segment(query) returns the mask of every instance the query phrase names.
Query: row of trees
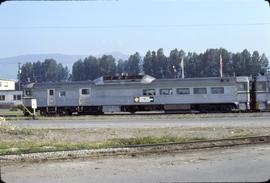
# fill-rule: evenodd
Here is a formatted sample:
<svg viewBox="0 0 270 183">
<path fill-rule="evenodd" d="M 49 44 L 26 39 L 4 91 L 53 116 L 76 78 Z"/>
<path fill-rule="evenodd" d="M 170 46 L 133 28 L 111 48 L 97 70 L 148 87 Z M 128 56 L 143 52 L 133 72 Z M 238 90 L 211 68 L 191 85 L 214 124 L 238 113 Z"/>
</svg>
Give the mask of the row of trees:
<svg viewBox="0 0 270 183">
<path fill-rule="evenodd" d="M 204 52 L 199 54 L 190 52 L 186 54 L 183 50 L 179 50 L 175 49 L 170 52 L 169 56 L 165 55 L 162 48 L 155 51 L 148 51 L 144 57 L 142 58 L 138 52 L 132 55 L 126 60 L 116 60 L 112 55 L 105 55 L 99 58 L 91 56 L 88 57 L 83 60 L 79 60 L 74 63 L 72 69 L 72 74 L 69 74 L 68 69 L 61 64 L 52 59 L 48 59 L 43 62 L 27 63 L 22 66 L 21 81 L 25 82 L 29 80 L 38 82 L 49 81 L 73 80 L 75 81 L 92 80 L 105 75 L 115 75 L 125 73 L 129 75 L 147 74 L 159 78 L 173 78 L 180 77 L 182 73 L 181 65 L 182 59 L 184 63 L 184 71 L 185 77 L 212 77 L 219 76 L 220 62 L 220 56 L 222 57 L 223 63 L 223 76 L 241 76 L 239 75 L 252 76 L 266 73 L 268 66 L 268 60 L 265 54 L 260 55 L 258 51 L 251 53 L 246 49 L 238 53 L 233 53 L 229 52 L 225 49 L 209 49 Z"/>
<path fill-rule="evenodd" d="M 24 64 L 21 68 L 19 76 L 19 78 L 22 83 L 33 82 L 39 82 L 58 81 L 67 80 L 69 76 L 69 72 L 68 68 L 63 66 L 61 63 L 57 63 L 55 60 L 51 59 L 47 59 L 42 62 L 38 61 L 33 63 L 28 62 Z"/>
<path fill-rule="evenodd" d="M 104 56 L 100 58 L 90 57 L 87 58 L 83 61 L 80 60 L 74 63 L 72 73 L 72 80 L 91 80 L 104 75 L 114 75 L 124 73 L 131 75 L 146 74 L 159 78 L 171 78 L 180 77 L 182 73 L 181 65 L 182 59 L 184 63 L 184 72 L 185 77 L 212 77 L 219 76 L 220 64 L 220 55 L 223 62 L 223 72 L 225 76 L 239 76 L 243 75 L 248 76 L 254 76 L 266 73 L 268 66 L 268 60 L 265 54 L 260 55 L 258 51 L 254 51 L 252 54 L 246 49 L 239 53 L 233 53 L 229 52 L 225 49 L 209 49 L 204 52 L 199 54 L 190 52 L 186 54 L 183 50 L 173 49 L 168 57 L 165 55 L 162 48 L 155 51 L 148 51 L 144 57 L 142 58 L 138 52 L 130 56 L 128 60 L 120 60 L 116 63 L 114 58 L 111 56 Z"/>
<path fill-rule="evenodd" d="M 127 73 L 130 75 L 137 75 L 140 73 L 140 69 L 139 69 L 141 57 L 140 57 L 139 53 L 135 53 L 134 55 L 131 55 L 127 61 L 119 60 L 118 60 L 117 64 L 116 61 L 114 57 L 110 55 L 104 55 L 100 58 L 98 58 L 91 56 L 88 57 L 83 60 L 79 60 L 73 64 L 72 71 L 72 80 L 76 81 L 91 80 L 95 79 L 101 76 L 107 75 L 111 75 L 112 76 L 118 74 Z"/>
</svg>

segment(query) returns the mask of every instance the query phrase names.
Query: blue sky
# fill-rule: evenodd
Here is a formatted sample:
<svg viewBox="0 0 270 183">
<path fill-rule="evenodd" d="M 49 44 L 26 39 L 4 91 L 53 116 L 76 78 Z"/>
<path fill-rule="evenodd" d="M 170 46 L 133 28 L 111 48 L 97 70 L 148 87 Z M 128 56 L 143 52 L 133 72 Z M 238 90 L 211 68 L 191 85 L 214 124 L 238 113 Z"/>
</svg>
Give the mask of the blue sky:
<svg viewBox="0 0 270 183">
<path fill-rule="evenodd" d="M 251 51 L 256 50 L 263 52 L 269 57 L 270 55 L 270 6 L 263 0 L 151 0 L 130 0 L 106 1 L 42 2 L 22 2 L 16 1 L 3 3 L 0 7 L 0 58 L 25 54 L 54 53 L 73 54 L 96 55 L 110 52 L 117 51 L 127 54 L 131 54 L 138 51 L 144 56 L 147 50 L 155 50 L 162 47 L 167 55 L 174 48 L 182 49 L 189 51 L 203 52 L 208 48 L 218 48 L 222 47 L 234 52 L 241 51 L 246 48 Z"/>
</svg>

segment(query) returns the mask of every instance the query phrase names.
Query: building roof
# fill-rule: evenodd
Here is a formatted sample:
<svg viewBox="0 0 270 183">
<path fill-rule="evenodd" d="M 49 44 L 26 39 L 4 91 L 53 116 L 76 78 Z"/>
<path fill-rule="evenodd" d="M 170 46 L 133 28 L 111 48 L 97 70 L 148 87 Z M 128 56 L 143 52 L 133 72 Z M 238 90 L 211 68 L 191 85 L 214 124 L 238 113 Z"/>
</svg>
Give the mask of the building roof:
<svg viewBox="0 0 270 183">
<path fill-rule="evenodd" d="M 11 81 L 16 82 L 16 80 L 12 79 L 10 79 L 0 78 L 0 81 Z"/>
</svg>

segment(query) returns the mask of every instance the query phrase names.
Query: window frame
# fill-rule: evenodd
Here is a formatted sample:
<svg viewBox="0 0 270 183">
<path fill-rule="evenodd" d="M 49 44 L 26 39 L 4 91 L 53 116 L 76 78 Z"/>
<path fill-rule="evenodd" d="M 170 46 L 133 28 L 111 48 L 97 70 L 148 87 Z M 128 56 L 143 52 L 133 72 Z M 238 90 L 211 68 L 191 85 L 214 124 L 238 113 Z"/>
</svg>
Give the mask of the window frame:
<svg viewBox="0 0 270 183">
<path fill-rule="evenodd" d="M 238 82 L 237 85 L 237 91 L 240 92 L 248 92 L 248 83 L 246 82 Z M 239 87 L 240 86 L 243 85 L 244 87 L 245 88 L 240 90 Z"/>
<path fill-rule="evenodd" d="M 165 96 L 172 95 L 173 95 L 173 89 L 171 88 L 160 88 L 159 90 L 159 94 L 162 95 L 167 95 Z M 162 91 L 166 91 L 167 89 L 168 93 L 166 94 L 167 93 L 162 93 Z"/>
<path fill-rule="evenodd" d="M 143 89 L 142 92 L 143 96 L 155 96 L 156 94 L 156 89 L 150 88 L 148 89 Z M 152 91 L 150 90 L 155 91 L 151 94 L 150 94 L 147 92 L 145 91 Z"/>
<path fill-rule="evenodd" d="M 223 87 L 211 87 L 210 91 L 211 89 L 211 94 L 224 94 L 225 92 L 225 88 Z M 223 90 L 218 90 L 221 89 Z M 215 92 L 214 93 L 214 91 L 215 91 Z M 221 91 L 223 92 L 220 92 Z"/>
<path fill-rule="evenodd" d="M 9 85 L 7 81 L 5 81 L 3 85 L 3 87 L 8 88 L 8 84 Z"/>
<path fill-rule="evenodd" d="M 0 101 L 5 101 L 6 99 L 6 95 L 0 95 Z"/>
<path fill-rule="evenodd" d="M 59 92 L 59 97 L 66 97 L 66 91 L 62 90 L 60 91 Z M 63 96 L 63 94 L 64 94 L 64 95 Z"/>
<path fill-rule="evenodd" d="M 32 95 L 32 91 L 28 89 L 26 90 L 25 91 L 25 96 L 31 96 Z"/>
<path fill-rule="evenodd" d="M 203 95 L 207 94 L 207 88 L 203 87 L 205 88 L 200 87 L 202 88 L 193 88 L 193 94 L 198 95 Z M 199 91 L 202 90 L 206 92 L 200 93 L 202 92 L 197 92 L 195 91 Z"/>
<path fill-rule="evenodd" d="M 90 95 L 90 89 L 88 88 L 81 88 L 80 91 L 80 95 L 86 96 L 84 95 Z M 86 93 L 82 92 L 84 91 L 88 91 Z"/>
<path fill-rule="evenodd" d="M 16 96 L 18 98 L 16 99 L 20 101 L 21 99 L 22 101 L 22 96 L 20 94 Z"/>
<path fill-rule="evenodd" d="M 55 94 L 55 93 L 54 89 L 49 89 L 49 96 L 54 96 Z"/>
<path fill-rule="evenodd" d="M 176 94 L 179 95 L 190 95 L 190 88 L 176 88 Z M 185 92 L 181 93 L 178 91 L 183 90 L 184 92 L 184 90 L 189 92 L 187 93 Z"/>
</svg>

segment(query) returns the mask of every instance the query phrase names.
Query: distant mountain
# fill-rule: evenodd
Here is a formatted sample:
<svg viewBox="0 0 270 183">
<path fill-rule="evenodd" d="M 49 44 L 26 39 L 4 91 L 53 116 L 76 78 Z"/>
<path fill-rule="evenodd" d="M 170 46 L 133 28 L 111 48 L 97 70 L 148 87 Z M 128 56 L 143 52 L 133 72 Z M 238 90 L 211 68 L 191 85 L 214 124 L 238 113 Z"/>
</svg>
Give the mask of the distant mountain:
<svg viewBox="0 0 270 183">
<path fill-rule="evenodd" d="M 43 61 L 50 58 L 54 59 L 58 62 L 63 64 L 64 66 L 68 66 L 69 69 L 71 69 L 74 62 L 80 59 L 82 59 L 86 57 L 85 55 L 74 55 L 54 54 L 29 54 L 27 55 L 23 55 L 12 57 L 4 58 L 0 58 L 0 78 L 16 79 L 17 78 L 18 68 L 18 63 L 25 64 L 23 63 L 30 62 Z"/>
<path fill-rule="evenodd" d="M 88 56 L 89 55 L 75 55 L 55 54 L 29 54 L 27 55 L 23 55 L 12 57 L 4 58 L 0 58 L 0 78 L 15 79 L 17 78 L 18 68 L 18 63 L 25 64 L 23 63 L 29 62 L 44 61 L 45 59 L 49 59 L 51 58 L 55 60 L 59 63 L 62 63 L 63 65 L 68 67 L 71 73 L 71 71 L 73 63 L 80 59 L 82 59 L 82 60 Z M 122 59 L 126 60 L 129 56 L 118 52 L 112 52 L 110 53 L 106 53 L 104 54 L 112 55 L 117 59 L 115 60 Z M 103 56 L 101 55 L 97 55 L 97 57 Z"/>
</svg>

